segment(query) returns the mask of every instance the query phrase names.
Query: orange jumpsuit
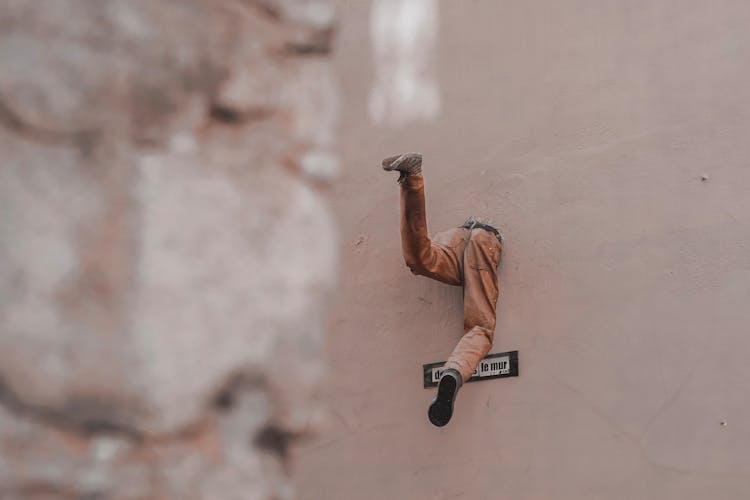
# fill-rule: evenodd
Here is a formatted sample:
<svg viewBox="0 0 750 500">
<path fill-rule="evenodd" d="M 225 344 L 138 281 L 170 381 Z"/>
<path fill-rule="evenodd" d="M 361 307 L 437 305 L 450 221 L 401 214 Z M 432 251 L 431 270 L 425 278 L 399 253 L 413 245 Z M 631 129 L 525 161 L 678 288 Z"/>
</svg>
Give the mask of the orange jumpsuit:
<svg viewBox="0 0 750 500">
<path fill-rule="evenodd" d="M 452 368 L 460 372 L 464 381 L 469 379 L 480 362 L 489 352 L 492 346 L 496 321 L 496 306 L 499 290 L 497 269 L 500 261 L 502 246 L 499 236 L 486 229 L 458 227 L 437 234 L 431 241 L 428 235 L 426 220 L 424 180 L 421 174 L 406 176 L 401 182 L 401 234 L 403 254 L 407 265 L 414 274 L 426 276 L 451 285 L 463 286 L 464 296 L 464 334 L 448 359 L 445 368 Z"/>
</svg>

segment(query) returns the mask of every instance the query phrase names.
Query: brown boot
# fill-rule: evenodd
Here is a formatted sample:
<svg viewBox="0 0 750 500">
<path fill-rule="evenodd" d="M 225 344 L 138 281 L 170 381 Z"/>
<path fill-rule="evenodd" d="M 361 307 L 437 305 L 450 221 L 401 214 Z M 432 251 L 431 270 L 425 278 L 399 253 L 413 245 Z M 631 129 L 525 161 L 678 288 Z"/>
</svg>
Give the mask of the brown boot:
<svg viewBox="0 0 750 500">
<path fill-rule="evenodd" d="M 393 171 L 395 170 L 400 172 L 399 183 L 408 176 L 421 174 L 422 156 L 420 153 L 404 153 L 406 154 L 397 155 L 386 158 L 382 162 L 383 169 L 387 171 Z"/>
</svg>

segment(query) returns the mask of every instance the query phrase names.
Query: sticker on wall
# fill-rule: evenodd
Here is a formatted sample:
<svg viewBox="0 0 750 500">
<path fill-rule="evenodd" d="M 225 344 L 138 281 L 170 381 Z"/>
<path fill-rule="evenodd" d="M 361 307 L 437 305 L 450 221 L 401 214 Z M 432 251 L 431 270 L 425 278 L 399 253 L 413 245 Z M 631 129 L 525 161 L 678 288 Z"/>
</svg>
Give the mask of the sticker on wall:
<svg viewBox="0 0 750 500">
<path fill-rule="evenodd" d="M 515 377 L 519 376 L 518 351 L 512 351 L 508 352 L 489 354 L 481 361 L 471 377 L 466 382 L 471 382 L 498 378 Z M 424 388 L 436 387 L 442 374 L 445 361 L 423 365 L 423 374 Z"/>
</svg>

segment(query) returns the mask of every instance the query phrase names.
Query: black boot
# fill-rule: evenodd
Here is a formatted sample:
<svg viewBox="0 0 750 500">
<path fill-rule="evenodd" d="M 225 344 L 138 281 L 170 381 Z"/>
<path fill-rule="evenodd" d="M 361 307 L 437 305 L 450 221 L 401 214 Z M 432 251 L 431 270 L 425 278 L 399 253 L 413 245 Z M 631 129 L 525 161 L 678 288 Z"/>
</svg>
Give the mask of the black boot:
<svg viewBox="0 0 750 500">
<path fill-rule="evenodd" d="M 437 394 L 430 406 L 428 412 L 428 416 L 431 423 L 436 426 L 441 427 L 445 425 L 450 421 L 453 411 L 453 405 L 458 391 L 462 384 L 462 379 L 461 375 L 457 370 L 451 369 L 447 369 L 442 374 L 438 385 Z"/>
</svg>

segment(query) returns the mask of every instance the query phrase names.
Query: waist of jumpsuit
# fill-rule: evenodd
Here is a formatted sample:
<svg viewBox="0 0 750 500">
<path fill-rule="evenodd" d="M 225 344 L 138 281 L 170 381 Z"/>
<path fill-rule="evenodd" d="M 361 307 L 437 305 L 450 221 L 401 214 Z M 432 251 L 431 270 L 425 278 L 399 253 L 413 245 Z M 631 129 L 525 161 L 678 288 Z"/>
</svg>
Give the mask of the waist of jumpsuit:
<svg viewBox="0 0 750 500">
<path fill-rule="evenodd" d="M 476 221 L 468 220 L 460 227 L 468 229 L 472 229 L 477 228 L 485 230 L 490 232 L 494 234 L 502 245 L 503 238 L 498 229 L 488 224 Z"/>
</svg>

